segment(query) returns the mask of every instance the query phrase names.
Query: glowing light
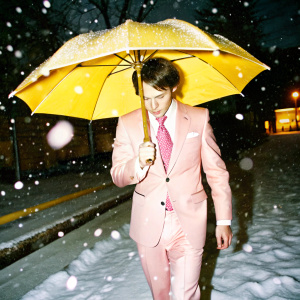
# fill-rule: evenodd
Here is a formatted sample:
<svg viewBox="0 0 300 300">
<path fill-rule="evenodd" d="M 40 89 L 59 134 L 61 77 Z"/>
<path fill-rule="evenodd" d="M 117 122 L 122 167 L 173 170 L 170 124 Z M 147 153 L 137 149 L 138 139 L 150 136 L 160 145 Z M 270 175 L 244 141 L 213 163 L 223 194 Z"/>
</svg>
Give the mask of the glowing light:
<svg viewBox="0 0 300 300">
<path fill-rule="evenodd" d="M 298 98 L 299 97 L 299 93 L 297 92 L 293 92 L 292 95 L 294 98 Z"/>
<path fill-rule="evenodd" d="M 236 119 L 241 120 L 245 119 L 243 118 L 245 117 L 241 114 L 236 114 L 235 118 L 236 116 Z"/>
<path fill-rule="evenodd" d="M 281 119 L 280 118 L 279 123 L 288 123 L 291 121 L 288 119 Z"/>
<path fill-rule="evenodd" d="M 58 231 L 58 236 L 61 237 L 65 236 L 64 235 L 64 232 L 60 231 L 59 233 Z"/>
<path fill-rule="evenodd" d="M 269 121 L 265 121 L 265 129 L 269 129 Z"/>
</svg>

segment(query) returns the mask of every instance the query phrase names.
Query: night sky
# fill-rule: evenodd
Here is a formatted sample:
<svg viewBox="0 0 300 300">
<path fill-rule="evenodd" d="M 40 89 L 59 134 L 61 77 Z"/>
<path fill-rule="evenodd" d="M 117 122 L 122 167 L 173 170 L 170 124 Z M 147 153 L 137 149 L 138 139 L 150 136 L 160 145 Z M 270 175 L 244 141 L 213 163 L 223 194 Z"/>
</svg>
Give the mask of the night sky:
<svg viewBox="0 0 300 300">
<path fill-rule="evenodd" d="M 259 15 L 264 18 L 263 28 L 266 35 L 264 42 L 266 47 L 276 46 L 282 48 L 295 47 L 300 46 L 300 2 L 296 0 L 259 0 L 258 10 L 260 10 Z M 150 20 L 154 22 L 175 17 L 195 24 L 195 16 L 194 9 L 200 10 L 204 7 L 209 7 L 213 8 L 208 0 L 165 0 L 163 5 L 161 5 L 159 14 L 152 15 Z M 247 0 L 242 2 L 247 3 Z"/>
</svg>

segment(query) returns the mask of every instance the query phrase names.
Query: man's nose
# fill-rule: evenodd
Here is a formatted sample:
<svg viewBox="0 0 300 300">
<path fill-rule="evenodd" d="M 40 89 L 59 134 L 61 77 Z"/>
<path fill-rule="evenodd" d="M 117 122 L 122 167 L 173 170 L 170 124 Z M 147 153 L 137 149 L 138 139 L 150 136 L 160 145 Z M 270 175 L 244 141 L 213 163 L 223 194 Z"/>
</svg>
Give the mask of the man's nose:
<svg viewBox="0 0 300 300">
<path fill-rule="evenodd" d="M 157 108 L 158 106 L 158 101 L 157 103 L 156 99 L 152 99 L 151 101 L 151 105 L 153 110 Z"/>
</svg>

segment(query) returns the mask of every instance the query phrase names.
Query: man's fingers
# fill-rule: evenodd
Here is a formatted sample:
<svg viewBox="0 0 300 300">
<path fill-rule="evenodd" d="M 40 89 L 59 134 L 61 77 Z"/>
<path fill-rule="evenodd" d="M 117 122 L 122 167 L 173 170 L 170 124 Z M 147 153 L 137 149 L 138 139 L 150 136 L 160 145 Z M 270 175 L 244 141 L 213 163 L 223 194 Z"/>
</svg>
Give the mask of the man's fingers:
<svg viewBox="0 0 300 300">
<path fill-rule="evenodd" d="M 218 225 L 216 229 L 217 248 L 218 249 L 222 250 L 229 247 L 232 241 L 232 232 L 230 226 L 226 226 Z"/>
<path fill-rule="evenodd" d="M 226 235 L 223 239 L 223 242 L 222 249 L 225 249 L 229 247 L 229 239 Z"/>
<path fill-rule="evenodd" d="M 155 152 L 156 154 L 155 145 L 151 142 L 146 142 L 139 145 L 139 156 L 140 166 L 143 168 L 150 165 L 154 162 L 155 158 Z"/>
<path fill-rule="evenodd" d="M 221 236 L 217 236 L 216 239 L 217 237 L 217 249 L 221 249 L 222 245 L 222 240 Z"/>
<path fill-rule="evenodd" d="M 155 144 L 153 144 L 153 143 L 149 141 L 141 144 L 140 145 L 139 147 L 141 148 L 145 148 L 148 147 L 155 148 Z"/>
</svg>

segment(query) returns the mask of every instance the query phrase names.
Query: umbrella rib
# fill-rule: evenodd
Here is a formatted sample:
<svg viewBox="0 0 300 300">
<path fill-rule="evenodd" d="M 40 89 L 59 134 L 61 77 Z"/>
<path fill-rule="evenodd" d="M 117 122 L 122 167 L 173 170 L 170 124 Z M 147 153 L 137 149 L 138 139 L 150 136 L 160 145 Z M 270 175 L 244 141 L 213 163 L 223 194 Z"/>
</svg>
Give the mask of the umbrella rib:
<svg viewBox="0 0 300 300">
<path fill-rule="evenodd" d="M 144 52 L 143 57 L 144 58 L 145 57 L 147 53 L 147 48 Z"/>
<path fill-rule="evenodd" d="M 117 54 L 114 54 L 116 53 L 113 54 L 122 60 L 126 61 L 127 62 L 131 65 L 132 63 L 124 58 L 123 58 Z"/>
<path fill-rule="evenodd" d="M 128 53 L 128 54 L 132 61 L 133 64 L 134 62 L 134 60 L 130 53 Z"/>
<path fill-rule="evenodd" d="M 131 68 L 131 66 L 127 68 L 125 68 L 123 69 L 118 71 L 109 73 L 108 76 L 121 72 L 127 70 Z"/>
<path fill-rule="evenodd" d="M 144 63 L 148 61 L 157 51 L 158 53 L 158 50 L 156 50 L 146 58 L 143 62 Z"/>
<path fill-rule="evenodd" d="M 208 65 L 212 68 L 224 78 L 239 92 L 239 94 L 243 95 L 235 85 L 223 74 L 213 66 L 209 64 L 205 61 L 201 59 L 200 58 L 195 56 L 197 58 L 203 62 Z"/>
<path fill-rule="evenodd" d="M 121 72 L 127 70 L 131 68 L 132 67 L 127 67 L 129 68 L 126 68 L 122 70 L 112 73 L 108 74 L 105 81 L 107 80 L 108 76 Z M 92 122 L 94 114 L 96 109 L 96 105 L 95 104 L 91 118 L 91 122 Z M 99 99 L 99 95 L 100 96 L 104 83 L 99 91 L 98 95 L 98 99 Z"/>
<path fill-rule="evenodd" d="M 231 84 L 239 93 L 239 94 L 243 95 L 233 83 L 225 76 L 218 70 L 213 66 L 209 64 L 205 61 L 196 56 L 192 55 L 191 56 L 177 59 L 171 60 L 172 61 L 176 61 L 184 59 L 193 58 L 193 57 L 198 59 L 200 60 L 211 67 L 212 68 L 217 72 Z M 180 52 L 185 53 L 186 55 L 186 53 L 182 51 L 177 51 Z"/>
<path fill-rule="evenodd" d="M 76 67 L 64 77 L 63 77 L 57 85 L 55 85 L 47 95 L 39 104 L 34 110 L 31 114 L 32 116 L 38 108 L 46 101 L 49 96 L 62 82 L 63 81 L 78 67 L 76 65 Z"/>
<path fill-rule="evenodd" d="M 191 54 L 191 56 L 180 58 L 171 60 L 172 62 L 182 60 L 192 58 L 196 56 L 192 56 Z"/>
<path fill-rule="evenodd" d="M 81 65 L 77 66 L 78 67 L 95 67 L 110 66 L 116 66 L 114 67 L 123 66 L 130 66 L 131 68 L 131 64 L 129 65 L 83 65 L 85 66 Z"/>
</svg>

